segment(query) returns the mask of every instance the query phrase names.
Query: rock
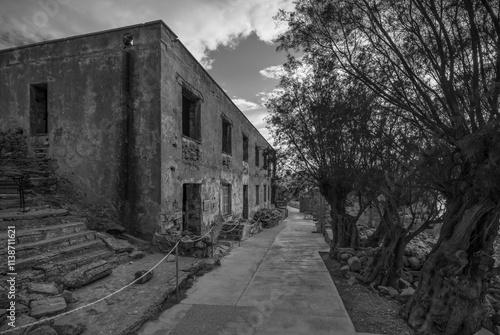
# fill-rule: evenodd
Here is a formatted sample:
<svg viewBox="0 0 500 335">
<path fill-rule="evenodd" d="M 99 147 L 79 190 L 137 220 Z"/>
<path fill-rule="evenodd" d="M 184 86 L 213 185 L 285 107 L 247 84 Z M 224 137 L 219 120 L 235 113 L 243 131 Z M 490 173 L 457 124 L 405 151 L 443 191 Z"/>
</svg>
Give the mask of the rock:
<svg viewBox="0 0 500 335">
<path fill-rule="evenodd" d="M 30 331 L 28 334 L 29 335 L 58 335 L 58 334 L 55 329 L 47 325 L 44 325 L 40 327 Z"/>
<path fill-rule="evenodd" d="M 351 271 L 357 272 L 361 270 L 361 263 L 358 257 L 355 256 L 350 258 L 349 257 L 348 261 L 347 261 Z"/>
<path fill-rule="evenodd" d="M 342 261 L 346 261 L 350 258 L 350 254 L 345 253 L 340 255 L 340 260 Z"/>
<path fill-rule="evenodd" d="M 16 314 L 29 314 L 29 310 L 28 306 L 20 303 L 16 303 Z"/>
<path fill-rule="evenodd" d="M 167 255 L 166 261 L 169 262 L 174 262 L 176 258 L 175 255 L 171 254 L 168 256 Z"/>
<path fill-rule="evenodd" d="M 50 298 L 42 300 L 32 301 L 30 305 L 31 311 L 31 316 L 35 318 L 40 318 L 44 316 L 50 316 L 55 315 L 61 313 L 65 311 L 67 307 L 65 300 L 61 297 L 57 297 L 55 298 Z"/>
<path fill-rule="evenodd" d="M 412 286 L 411 285 L 409 282 L 402 278 L 400 278 L 398 282 L 399 287 L 400 289 L 404 289 Z"/>
<path fill-rule="evenodd" d="M 355 252 L 356 251 L 352 248 L 337 248 L 337 252 L 340 254 L 347 253 L 354 254 Z"/>
<path fill-rule="evenodd" d="M 208 258 L 203 260 L 204 264 L 209 267 L 213 267 L 219 265 L 220 265 L 220 261 L 221 260 L 212 258 Z"/>
<path fill-rule="evenodd" d="M 204 254 L 202 250 L 199 249 L 197 250 L 194 252 L 193 252 L 192 256 L 198 258 L 199 258 L 203 257 L 203 253 Z"/>
<path fill-rule="evenodd" d="M 401 275 L 401 279 L 402 279 L 406 281 L 411 284 L 412 283 L 414 282 L 413 275 L 410 273 L 406 271 L 403 271 Z"/>
<path fill-rule="evenodd" d="M 140 280 L 136 281 L 136 284 L 143 284 L 150 280 L 153 276 L 154 275 L 154 271 L 150 270 L 152 271 L 148 272 L 144 277 L 143 276 Z M 135 274 L 135 279 L 137 279 L 144 275 L 147 271 L 148 270 L 140 270 L 142 271 L 137 271 Z"/>
<path fill-rule="evenodd" d="M 403 256 L 403 265 L 404 267 L 408 267 L 410 266 L 407 256 Z"/>
<path fill-rule="evenodd" d="M 128 241 L 114 238 L 110 237 L 104 237 L 106 238 L 102 238 L 102 239 L 107 246 L 114 251 L 118 253 L 125 252 L 129 253 L 133 251 L 134 250 L 134 246 L 129 243 Z"/>
<path fill-rule="evenodd" d="M 53 295 L 57 295 L 59 294 L 59 290 L 57 288 L 54 283 L 30 283 L 32 282 L 28 283 L 28 291 L 31 293 L 39 293 Z"/>
<path fill-rule="evenodd" d="M 0 319 L 7 314 L 7 309 L 3 308 L 1 308 L 0 311 Z"/>
<path fill-rule="evenodd" d="M 199 249 L 203 249 L 206 248 L 206 244 L 204 242 L 200 241 L 199 241 L 195 243 L 195 247 Z"/>
<path fill-rule="evenodd" d="M 84 323 L 79 320 L 74 320 L 74 316 L 69 315 L 61 317 L 55 320 L 52 326 L 57 332 L 58 335 L 79 335 L 85 331 L 86 327 Z"/>
<path fill-rule="evenodd" d="M 343 266 L 340 269 L 342 275 L 345 276 L 350 270 L 349 266 L 347 265 Z"/>
<path fill-rule="evenodd" d="M 367 256 L 371 256 L 372 257 L 376 255 L 377 249 L 370 247 L 369 247 L 365 249 L 365 252 Z"/>
<path fill-rule="evenodd" d="M 366 252 L 362 250 L 358 251 L 357 251 L 355 255 L 357 256 L 355 257 L 361 258 L 365 256 L 366 256 Z"/>
<path fill-rule="evenodd" d="M 357 281 L 356 277 L 355 276 L 351 276 L 348 280 L 348 282 L 347 280 L 348 285 L 353 286 Z"/>
<path fill-rule="evenodd" d="M 364 256 L 360 258 L 361 266 L 364 267 L 366 266 L 368 261 L 368 257 L 366 256 Z"/>
<path fill-rule="evenodd" d="M 18 327 L 29 324 L 37 321 L 36 320 L 36 319 L 24 314 L 20 315 L 16 316 L 15 324 L 17 328 Z M 35 326 L 33 326 L 25 328 L 19 330 L 8 333 L 10 335 L 21 335 L 28 334 L 31 329 Z M 7 330 L 11 330 L 12 328 L 7 324 L 9 323 L 4 323 L 0 329 L 0 333 Z"/>
<path fill-rule="evenodd" d="M 402 303 L 406 303 L 411 297 L 415 292 L 416 291 L 412 288 L 405 288 L 407 289 L 403 289 L 401 293 L 397 296 L 397 300 Z"/>
<path fill-rule="evenodd" d="M 134 250 L 136 251 L 131 252 L 129 255 L 130 258 L 133 259 L 140 259 L 144 257 L 145 255 L 146 254 L 142 251 Z"/>
<path fill-rule="evenodd" d="M 183 248 L 186 249 L 190 249 L 194 248 L 194 244 L 196 243 L 189 238 L 183 238 L 182 240 Z"/>
<path fill-rule="evenodd" d="M 72 292 L 68 291 L 69 290 L 64 290 L 61 295 L 63 297 L 67 304 L 72 303 L 79 301 L 79 299 L 77 295 Z"/>
<path fill-rule="evenodd" d="M 84 266 L 73 271 L 69 273 L 63 278 L 63 282 L 67 287 L 72 288 L 79 288 L 99 279 L 109 275 L 112 271 L 112 266 L 106 261 L 102 260 Z"/>
<path fill-rule="evenodd" d="M 388 287 L 389 296 L 393 298 L 398 296 L 399 294 L 399 293 L 396 289 L 392 287 Z"/>
<path fill-rule="evenodd" d="M 0 308 L 8 308 L 10 305 L 10 301 L 8 298 L 8 294 L 6 289 L 1 286 L 0 287 Z"/>
<path fill-rule="evenodd" d="M 377 288 L 380 293 L 384 295 L 388 295 L 390 294 L 389 292 L 389 288 L 385 286 L 380 286 Z"/>
<path fill-rule="evenodd" d="M 418 258 L 414 256 L 410 257 L 409 256 L 408 260 L 410 268 L 414 270 L 419 270 L 421 268 L 421 264 Z"/>
</svg>

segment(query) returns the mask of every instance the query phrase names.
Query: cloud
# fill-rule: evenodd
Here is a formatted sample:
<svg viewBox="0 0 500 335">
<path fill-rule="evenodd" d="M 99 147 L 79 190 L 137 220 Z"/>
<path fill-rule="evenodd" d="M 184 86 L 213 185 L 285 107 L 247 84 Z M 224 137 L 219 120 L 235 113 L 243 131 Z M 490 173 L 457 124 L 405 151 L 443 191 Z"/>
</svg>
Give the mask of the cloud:
<svg viewBox="0 0 500 335">
<path fill-rule="evenodd" d="M 256 94 L 256 95 L 263 106 L 270 98 L 272 98 L 278 96 L 282 93 L 283 90 L 279 88 L 275 88 L 273 91 L 269 92 L 260 92 Z"/>
<path fill-rule="evenodd" d="M 2 16 L 2 39 L 0 47 L 8 47 L 40 41 L 47 37 L 58 38 L 124 26 L 161 19 L 178 35 L 180 40 L 206 68 L 210 68 L 212 60 L 207 57 L 208 53 L 222 46 L 235 47 L 241 39 L 247 37 L 253 32 L 263 41 L 271 43 L 287 26 L 277 26 L 272 18 L 280 9 L 293 10 L 292 0 L 210 0 L 187 0 L 146 0 L 139 3 L 133 0 L 90 0 L 84 1 L 64 0 L 16 1 L 0 0 L 3 15 L 12 19 L 6 21 Z M 27 35 L 23 32 L 36 29 L 36 34 Z"/>
<path fill-rule="evenodd" d="M 262 108 L 262 106 L 258 104 L 241 98 L 233 97 L 232 101 L 233 101 L 238 108 L 242 111 L 253 110 L 255 109 Z"/>
<path fill-rule="evenodd" d="M 285 70 L 283 69 L 283 65 L 277 65 L 275 66 L 271 66 L 269 67 L 259 71 L 262 76 L 266 78 L 274 79 L 278 79 L 278 80 L 285 74 Z"/>
</svg>

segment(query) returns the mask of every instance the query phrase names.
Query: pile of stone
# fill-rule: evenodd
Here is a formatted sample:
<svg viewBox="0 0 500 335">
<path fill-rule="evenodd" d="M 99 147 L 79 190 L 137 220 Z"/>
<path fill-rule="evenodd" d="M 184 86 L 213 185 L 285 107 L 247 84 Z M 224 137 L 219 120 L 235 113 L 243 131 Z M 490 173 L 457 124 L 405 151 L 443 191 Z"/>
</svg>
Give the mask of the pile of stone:
<svg viewBox="0 0 500 335">
<path fill-rule="evenodd" d="M 53 282 L 48 283 L 29 283 L 25 286 L 16 294 L 15 317 L 15 324 L 18 327 L 24 324 L 32 323 L 43 318 L 59 314 L 71 309 L 73 304 L 77 302 L 80 298 L 74 293 L 64 289 L 64 285 L 58 285 Z M 70 334 L 79 335 L 85 331 L 85 325 L 80 323 L 73 323 L 66 320 L 57 319 L 46 323 L 28 328 L 24 333 L 35 334 Z M 7 300 L 6 292 L 0 292 L 0 311 L 2 311 L 0 318 L 4 324 L 0 327 L 0 332 L 7 330 L 11 328 L 8 324 L 10 318 L 9 306 L 10 300 Z"/>
<path fill-rule="evenodd" d="M 211 237 L 208 235 L 201 238 L 201 236 L 191 235 L 185 234 L 181 239 L 179 246 L 179 253 L 181 256 L 201 258 L 206 258 L 211 256 L 212 252 L 212 244 Z"/>
<path fill-rule="evenodd" d="M 258 211 L 254 214 L 253 221 L 261 223 L 263 228 L 269 228 L 273 227 L 277 225 L 283 220 L 285 216 L 285 212 L 284 212 L 279 209 L 269 209 L 263 208 Z"/>
<path fill-rule="evenodd" d="M 262 231 L 263 230 L 262 223 L 257 221 L 250 221 L 242 219 L 236 219 L 225 222 L 220 231 L 219 235 L 219 239 L 239 241 L 242 241 Z"/>
<path fill-rule="evenodd" d="M 161 252 L 167 253 L 174 249 L 176 244 L 180 239 L 179 248 L 179 256 L 202 258 L 210 257 L 212 254 L 212 239 L 210 235 L 202 237 L 187 231 L 168 230 L 164 233 L 155 233 L 153 240 L 153 246 Z"/>
<path fill-rule="evenodd" d="M 348 278 L 353 284 L 365 268 L 373 262 L 375 256 L 379 250 L 379 248 L 360 248 L 356 250 L 352 248 L 337 248 L 333 255 L 333 257 L 339 261 L 341 265 L 340 271 L 342 275 Z M 402 278 L 399 281 L 399 285 L 398 289 L 391 287 L 380 286 L 377 288 L 380 293 L 404 303 L 412 296 L 418 284 L 418 277 L 421 272 L 412 270 L 406 271 L 406 268 L 403 272 Z"/>
</svg>

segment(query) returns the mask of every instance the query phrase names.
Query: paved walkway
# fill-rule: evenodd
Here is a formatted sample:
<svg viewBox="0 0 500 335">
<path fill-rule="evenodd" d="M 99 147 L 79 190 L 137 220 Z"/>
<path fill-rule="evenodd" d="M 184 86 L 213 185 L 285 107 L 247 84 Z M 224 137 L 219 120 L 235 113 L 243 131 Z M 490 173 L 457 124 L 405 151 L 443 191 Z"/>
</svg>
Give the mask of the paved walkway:
<svg viewBox="0 0 500 335">
<path fill-rule="evenodd" d="M 302 335 L 306 334 L 319 335 L 327 334 L 338 335 L 352 335 L 356 333 L 336 288 L 318 252 L 327 251 L 328 247 L 321 235 L 313 233 L 314 227 L 312 220 L 303 220 L 303 215 L 293 208 L 289 208 L 289 218 L 274 228 L 265 230 L 261 233 L 241 243 L 240 247 L 233 249 L 230 255 L 222 259 L 222 266 L 200 278 L 187 293 L 188 297 L 179 304 L 162 313 L 157 320 L 148 322 L 137 334 L 142 335 L 172 335 L 251 334 L 262 335 L 273 334 Z"/>
</svg>

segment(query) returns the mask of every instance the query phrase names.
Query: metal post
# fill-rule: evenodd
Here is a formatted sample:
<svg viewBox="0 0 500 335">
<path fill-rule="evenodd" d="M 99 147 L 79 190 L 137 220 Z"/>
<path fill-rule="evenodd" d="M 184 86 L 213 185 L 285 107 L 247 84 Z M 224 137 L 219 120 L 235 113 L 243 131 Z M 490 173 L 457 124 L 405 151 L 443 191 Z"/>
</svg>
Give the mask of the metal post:
<svg viewBox="0 0 500 335">
<path fill-rule="evenodd" d="M 181 301 L 180 300 L 179 287 L 179 271 L 178 254 L 178 249 L 179 241 L 176 245 L 175 251 L 176 267 L 176 292 L 177 302 Z"/>
</svg>

